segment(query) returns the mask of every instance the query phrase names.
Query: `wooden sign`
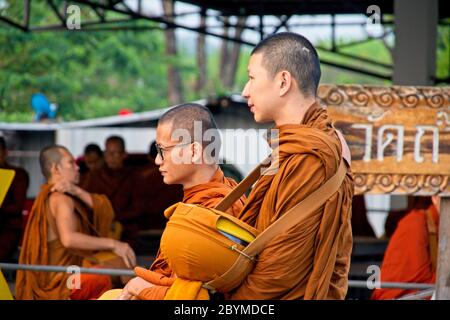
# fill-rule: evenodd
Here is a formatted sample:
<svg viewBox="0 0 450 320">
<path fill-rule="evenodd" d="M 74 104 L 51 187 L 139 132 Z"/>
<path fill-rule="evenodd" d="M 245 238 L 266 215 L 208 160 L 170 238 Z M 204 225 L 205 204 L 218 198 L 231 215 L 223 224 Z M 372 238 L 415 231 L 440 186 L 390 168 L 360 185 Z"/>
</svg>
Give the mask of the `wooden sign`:
<svg viewBox="0 0 450 320">
<path fill-rule="evenodd" d="M 319 96 L 331 115 L 335 125 L 344 135 L 350 148 L 352 156 L 352 169 L 355 180 L 355 194 L 372 193 L 427 195 L 435 194 L 450 195 L 449 179 L 450 175 L 450 87 L 407 87 L 397 86 L 387 87 L 352 85 L 322 85 L 319 89 Z"/>
</svg>

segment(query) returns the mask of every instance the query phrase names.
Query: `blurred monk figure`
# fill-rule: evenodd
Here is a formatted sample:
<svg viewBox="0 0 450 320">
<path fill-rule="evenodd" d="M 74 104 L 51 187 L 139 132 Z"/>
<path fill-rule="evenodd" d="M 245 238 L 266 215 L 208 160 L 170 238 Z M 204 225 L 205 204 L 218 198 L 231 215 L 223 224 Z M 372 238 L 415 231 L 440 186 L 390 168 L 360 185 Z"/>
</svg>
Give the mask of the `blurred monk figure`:
<svg viewBox="0 0 450 320">
<path fill-rule="evenodd" d="M 391 238 L 398 225 L 399 221 L 406 215 L 410 212 L 415 209 L 428 209 L 432 203 L 431 197 L 427 196 L 416 196 L 409 195 L 407 198 L 407 206 L 403 209 L 390 211 L 386 219 L 384 226 L 385 232 L 383 238 L 387 239 Z"/>
<path fill-rule="evenodd" d="M 96 144 L 89 144 L 85 147 L 84 152 L 84 159 L 86 166 L 89 171 L 92 171 L 101 169 L 104 165 L 104 160 L 103 153 L 99 146 Z"/>
<path fill-rule="evenodd" d="M 89 172 L 101 169 L 104 165 L 104 161 L 103 152 L 99 146 L 94 143 L 86 145 L 83 155 L 82 159 L 77 159 L 77 163 L 80 168 L 80 185 L 82 185 L 86 177 Z"/>
<path fill-rule="evenodd" d="M 354 237 L 358 236 L 365 237 L 370 237 L 375 238 L 376 236 L 374 231 L 368 220 L 366 207 L 365 202 L 364 195 L 357 195 L 353 197 L 352 208 L 352 215 L 351 219 L 352 227 L 352 233 Z"/>
<path fill-rule="evenodd" d="M 439 222 L 440 199 L 438 196 L 431 197 L 432 203 L 429 207 L 425 209 L 415 208 L 408 213 L 399 221 L 395 230 L 391 237 L 385 253 L 381 268 L 381 282 L 400 282 L 427 283 L 431 284 L 435 283 L 437 259 Z M 393 289 L 375 289 L 372 295 L 372 299 L 378 300 L 387 299 L 395 299 L 405 295 L 417 292 L 419 290 Z"/>
<path fill-rule="evenodd" d="M 25 205 L 28 185 L 29 185 L 29 177 L 27 172 L 22 168 L 10 165 L 7 161 L 8 150 L 4 137 L 0 137 L 0 169 L 7 169 L 15 171 L 15 175 L 11 185 L 0 207 L 0 262 L 7 262 L 11 260 L 18 249 L 22 230 L 22 211 Z"/>
<path fill-rule="evenodd" d="M 54 145 L 41 150 L 39 159 L 42 172 L 46 179 L 33 205 L 25 232 L 19 263 L 24 264 L 68 266 L 82 266 L 85 260 L 89 260 L 95 252 L 102 250 L 111 251 L 123 259 L 123 267 L 134 267 L 136 262 L 135 254 L 128 244 L 107 237 L 114 215 L 110 202 L 105 196 L 89 193 L 77 186 L 79 177 L 78 168 L 72 155 L 64 146 Z M 80 274 L 80 287 L 68 287 L 68 280 L 70 274 L 62 272 L 34 272 L 18 270 L 16 284 L 16 293 L 17 299 L 95 299 L 105 291 L 111 288 L 111 280 L 110 276 L 87 274 Z"/>
<path fill-rule="evenodd" d="M 136 191 L 136 183 L 137 179 L 135 170 L 131 167 L 125 166 L 124 162 L 127 157 L 125 142 L 122 137 L 116 136 L 111 136 L 106 139 L 105 145 L 104 158 L 106 165 L 99 169 L 94 171 L 90 171 L 83 179 L 80 186 L 89 192 L 106 195 L 111 202 L 115 213 L 115 219 L 121 223 L 122 227 L 122 231 L 121 240 L 127 242 L 135 249 L 137 248 L 137 243 L 139 227 L 139 202 L 138 195 Z"/>
<path fill-rule="evenodd" d="M 163 230 L 167 220 L 164 216 L 164 210 L 173 204 L 174 204 L 183 200 L 183 187 L 179 184 L 175 184 L 169 185 L 164 183 L 163 178 L 159 171 L 159 167 L 155 164 L 157 154 L 156 140 L 150 144 L 148 159 L 149 163 L 139 169 L 138 176 L 138 183 L 135 191 L 138 192 L 140 210 L 139 226 L 141 230 L 146 230 L 150 229 Z"/>
<path fill-rule="evenodd" d="M 220 202 L 237 184 L 234 180 L 224 176 L 217 163 L 218 152 L 220 148 L 220 141 L 215 141 L 214 155 L 203 151 L 209 142 L 198 140 L 198 136 L 203 137 L 204 131 L 213 130 L 217 133 L 217 127 L 212 115 L 208 109 L 200 105 L 190 103 L 177 106 L 164 114 L 158 122 L 156 143 L 158 154 L 155 161 L 163 178 L 164 183 L 171 185 L 180 184 L 183 188 L 183 203 L 197 204 L 212 208 Z M 138 276 L 130 281 L 125 287 L 119 299 L 127 300 L 132 299 L 154 300 L 163 299 L 170 286 L 175 280 L 175 275 L 166 261 L 158 251 L 158 256 L 149 270 L 137 267 L 135 271 Z M 227 212 L 236 216 L 243 207 L 244 197 L 235 202 Z M 180 143 L 179 136 L 173 134 L 178 129 L 186 129 L 190 136 L 188 142 Z M 202 130 L 200 135 L 194 134 L 194 122 L 200 123 Z"/>
</svg>

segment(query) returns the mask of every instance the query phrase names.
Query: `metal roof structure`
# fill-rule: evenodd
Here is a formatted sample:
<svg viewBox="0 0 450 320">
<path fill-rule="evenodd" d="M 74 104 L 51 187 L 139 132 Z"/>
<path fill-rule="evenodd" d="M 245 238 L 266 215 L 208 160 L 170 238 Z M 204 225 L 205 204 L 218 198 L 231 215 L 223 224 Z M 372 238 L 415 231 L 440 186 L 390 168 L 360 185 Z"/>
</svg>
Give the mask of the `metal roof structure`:
<svg viewBox="0 0 450 320">
<path fill-rule="evenodd" d="M 168 107 L 160 109 L 123 115 L 117 115 L 76 121 L 60 122 L 47 122 L 25 123 L 12 123 L 0 122 L 0 130 L 29 131 L 53 131 L 61 129 L 91 128 L 96 127 L 134 126 L 144 125 L 149 122 L 156 121 L 167 111 L 173 107 Z M 208 102 L 204 99 L 203 99 L 192 102 L 204 105 Z"/>
<path fill-rule="evenodd" d="M 32 0 L 24 0 L 22 21 L 0 14 L 0 21 L 25 32 L 66 31 L 68 18 L 67 9 L 70 5 L 76 4 L 80 6 L 81 10 L 89 11 L 90 21 L 83 21 L 81 31 L 85 32 L 96 31 L 134 30 L 138 31 L 151 30 L 164 30 L 168 28 L 179 28 L 247 45 L 254 46 L 256 42 L 239 36 L 227 35 L 222 32 L 223 28 L 241 28 L 245 31 L 256 33 L 261 39 L 280 30 L 289 30 L 294 27 L 306 27 L 326 25 L 331 27 L 330 39 L 331 47 L 318 46 L 319 50 L 333 54 L 336 58 L 321 58 L 321 63 L 327 65 L 381 79 L 391 80 L 393 67 L 389 64 L 378 62 L 375 57 L 371 58 L 358 56 L 341 50 L 348 47 L 375 40 L 382 40 L 393 34 L 393 27 L 394 0 L 234 0 L 174 0 L 175 3 L 182 3 L 192 5 L 194 9 L 190 11 L 175 12 L 173 16 L 165 16 L 161 13 L 151 13 L 145 10 L 145 6 L 153 2 L 160 2 L 161 0 L 88 0 L 69 1 L 45 0 L 49 10 L 53 13 L 58 23 L 42 25 L 32 25 L 29 20 L 33 13 L 32 6 Z M 336 37 L 336 27 L 347 25 L 364 26 L 367 22 L 367 17 L 371 12 L 379 12 L 379 23 L 386 26 L 385 32 L 381 35 L 373 36 L 367 33 L 365 39 L 338 45 Z M 330 22 L 294 23 L 292 17 L 309 15 L 330 15 Z M 450 27 L 450 10 L 444 5 L 445 1 L 439 0 L 439 24 Z M 212 18 L 204 25 L 191 26 L 176 19 L 189 16 L 200 16 Z M 248 23 L 230 22 L 229 17 L 238 17 L 240 16 L 255 16 L 259 18 L 258 23 Z M 344 22 L 335 20 L 336 15 L 351 15 L 359 14 L 362 18 L 360 22 Z M 343 57 L 362 62 L 363 66 L 355 66 L 349 63 L 343 63 L 338 59 Z M 435 83 L 450 82 L 449 77 L 442 79 L 435 79 Z M 265 17 L 273 17 L 269 23 Z"/>
<path fill-rule="evenodd" d="M 151 111 L 123 115 L 119 115 L 99 118 L 67 122 L 50 122 L 28 123 L 4 123 L 0 122 L 0 130 L 29 131 L 52 131 L 60 129 L 69 129 L 80 128 L 114 126 L 119 125 L 123 125 L 131 123 L 157 120 L 163 113 L 170 108 L 165 108 Z"/>
</svg>

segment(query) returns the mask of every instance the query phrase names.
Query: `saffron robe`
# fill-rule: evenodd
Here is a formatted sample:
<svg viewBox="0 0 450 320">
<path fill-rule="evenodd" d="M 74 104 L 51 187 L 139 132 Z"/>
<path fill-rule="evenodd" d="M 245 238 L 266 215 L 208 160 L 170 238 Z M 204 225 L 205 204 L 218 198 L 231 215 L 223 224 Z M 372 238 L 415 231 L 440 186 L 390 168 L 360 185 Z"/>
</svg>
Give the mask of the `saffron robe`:
<svg viewBox="0 0 450 320">
<path fill-rule="evenodd" d="M 149 164 L 141 168 L 137 172 L 137 183 L 134 191 L 138 193 L 137 206 L 139 213 L 139 226 L 141 230 L 156 229 L 163 230 L 167 220 L 164 216 L 164 210 L 174 204 L 183 200 L 183 189 L 181 185 L 168 185 L 164 183 L 162 175 L 159 171 L 159 167 L 152 160 Z"/>
<path fill-rule="evenodd" d="M 213 208 L 238 184 L 232 179 L 225 177 L 221 169 L 218 168 L 210 182 L 191 187 L 184 190 L 183 202 L 189 204 L 195 204 Z M 162 300 L 170 286 L 174 282 L 176 277 L 159 250 L 157 257 L 149 270 L 138 267 L 134 269 L 138 276 L 156 285 L 153 287 L 142 290 L 137 297 L 143 300 Z M 243 206 L 246 196 L 242 196 L 227 212 L 235 216 L 239 213 Z"/>
<path fill-rule="evenodd" d="M 111 202 L 115 215 L 115 219 L 121 223 L 122 227 L 122 233 L 121 240 L 127 242 L 135 250 L 137 250 L 139 225 L 138 220 L 140 215 L 138 193 L 135 192 L 138 180 L 136 170 L 130 167 L 126 167 L 116 170 L 109 169 L 105 165 L 103 168 L 89 172 L 85 175 L 80 183 L 80 187 L 91 193 L 102 194 L 106 195 Z"/>
<path fill-rule="evenodd" d="M 49 224 L 53 225 L 54 232 L 58 233 L 56 229 L 49 210 L 49 200 L 51 185 L 43 184 L 32 208 L 26 228 L 19 260 L 20 264 L 72 266 L 73 265 L 82 266 L 84 259 L 94 253 L 90 251 L 68 249 L 64 247 L 58 238 L 49 242 L 47 240 L 47 235 Z M 80 275 L 81 291 L 68 289 L 67 282 L 70 274 L 62 272 L 33 272 L 18 270 L 16 280 L 16 298 L 20 300 L 55 300 L 81 297 L 85 299 L 96 298 L 105 291 L 111 289 L 111 280 L 109 276 L 95 275 Z M 94 236 L 107 237 L 114 215 L 110 202 L 105 196 L 92 194 L 93 206 L 91 212 L 78 198 L 73 198 L 75 207 L 75 214 L 79 217 L 80 225 L 80 232 Z"/>
<path fill-rule="evenodd" d="M 415 209 L 410 212 L 400 220 L 390 240 L 382 262 L 380 278 L 381 282 L 390 282 L 435 283 L 436 275 L 436 270 L 433 268 L 429 242 L 428 217 L 426 216 L 430 213 L 434 229 L 438 231 L 439 216 L 435 207 L 432 205 L 427 209 Z M 378 300 L 391 299 L 395 299 L 407 294 L 412 294 L 419 290 L 393 289 L 375 289 L 372 295 L 372 299 Z"/>
<path fill-rule="evenodd" d="M 348 276 L 352 246 L 351 217 L 352 199 L 354 191 L 353 177 L 347 165 L 347 173 L 342 184 L 336 193 L 314 212 L 304 217 L 300 223 L 272 239 L 259 255 L 254 268 L 238 288 L 226 295 L 227 299 L 344 299 L 348 288 Z M 280 131 L 276 142 L 279 146 L 278 169 L 275 174 L 262 176 L 255 185 L 239 218 L 262 232 L 289 210 L 317 189 L 337 172 L 342 156 L 342 146 L 327 111 L 314 103 L 307 111 L 301 124 L 291 124 L 274 127 Z"/>
</svg>

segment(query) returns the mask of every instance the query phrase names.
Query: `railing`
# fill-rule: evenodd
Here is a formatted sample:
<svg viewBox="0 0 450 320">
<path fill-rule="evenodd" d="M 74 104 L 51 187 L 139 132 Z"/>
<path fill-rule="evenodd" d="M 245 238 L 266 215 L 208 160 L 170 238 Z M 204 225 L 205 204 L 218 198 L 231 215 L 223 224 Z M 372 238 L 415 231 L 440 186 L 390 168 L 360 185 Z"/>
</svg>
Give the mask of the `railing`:
<svg viewBox="0 0 450 320">
<path fill-rule="evenodd" d="M 408 289 L 413 290 L 417 289 L 421 291 L 403 296 L 396 300 L 417 300 L 426 298 L 432 296 L 435 291 L 435 285 L 431 284 L 415 283 L 391 282 L 379 282 L 379 288 L 388 289 Z M 35 272 L 56 272 L 73 273 L 76 269 L 70 268 L 74 266 L 32 265 L 5 263 L 0 263 L 0 270 L 19 270 Z M 125 269 L 86 268 L 79 267 L 75 271 L 80 273 L 116 276 L 137 276 L 133 270 Z M 367 281 L 357 280 L 349 280 L 348 285 L 351 288 L 364 288 L 369 289 Z"/>
<path fill-rule="evenodd" d="M 60 266 L 38 265 L 15 264 L 7 263 L 0 263 L 0 269 L 5 270 L 19 270 L 41 272 L 56 272 L 73 273 L 74 269 L 69 266 Z M 134 270 L 124 269 L 117 269 L 95 268 L 88 268 L 80 267 L 76 270 L 81 273 L 92 274 L 108 275 L 115 276 L 135 276 Z"/>
</svg>

